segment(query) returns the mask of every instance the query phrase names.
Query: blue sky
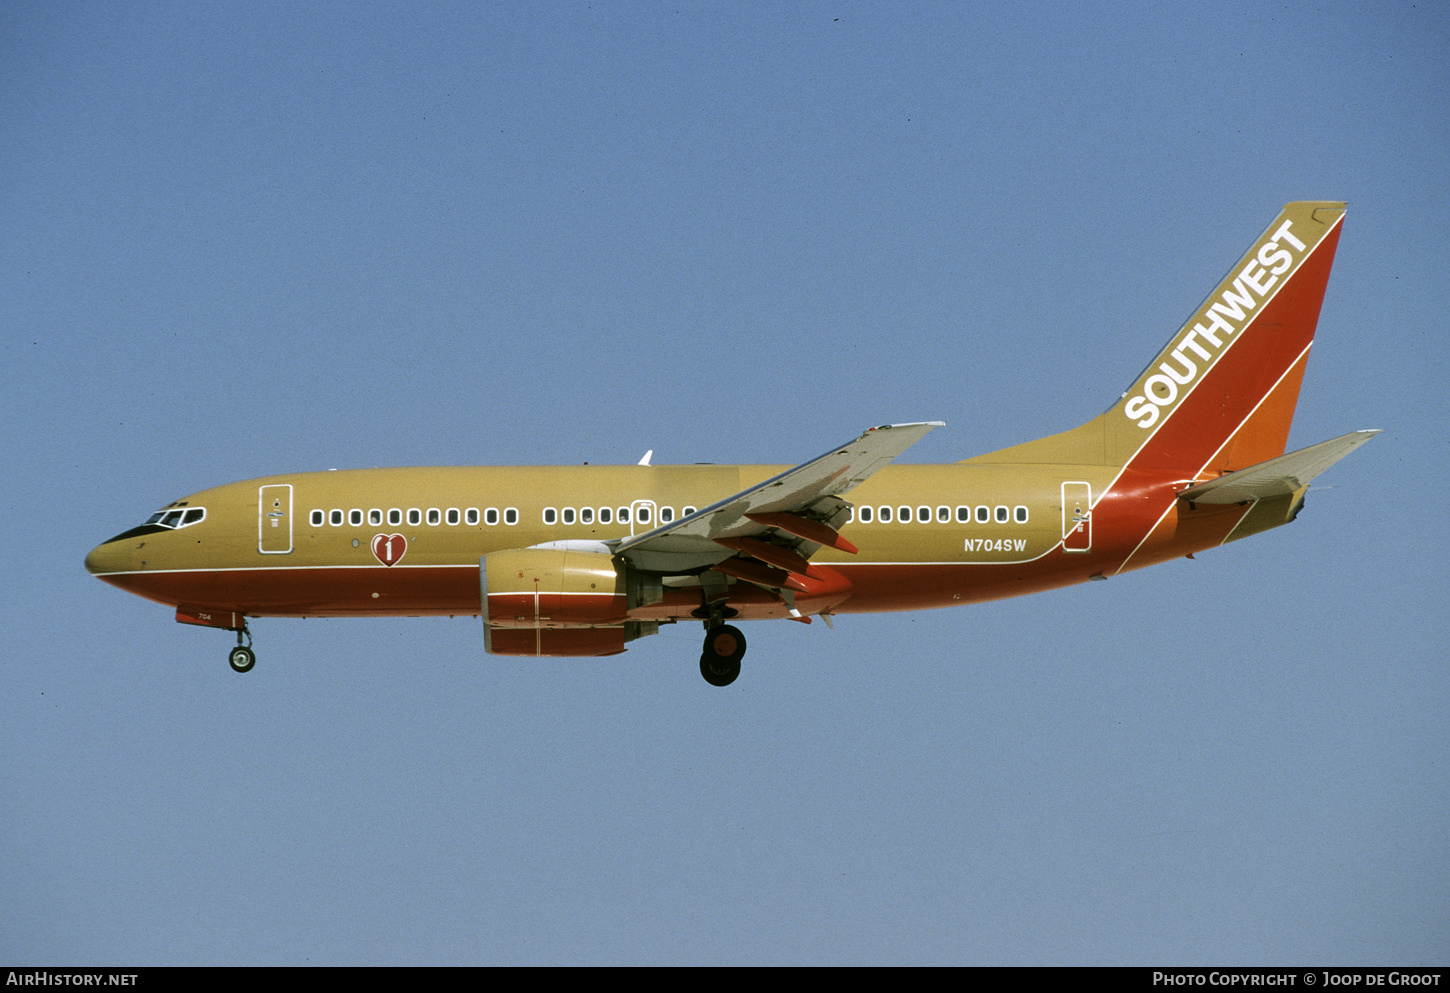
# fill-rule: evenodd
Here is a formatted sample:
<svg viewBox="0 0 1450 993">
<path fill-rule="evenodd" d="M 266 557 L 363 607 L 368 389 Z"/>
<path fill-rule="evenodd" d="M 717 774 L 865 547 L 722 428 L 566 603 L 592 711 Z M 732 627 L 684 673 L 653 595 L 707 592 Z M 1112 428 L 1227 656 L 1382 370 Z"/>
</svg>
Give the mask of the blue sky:
<svg viewBox="0 0 1450 993">
<path fill-rule="evenodd" d="M 11 2 L 0 9 L 0 442 L 11 576 L 0 638 L 0 961 L 45 963 L 1205 963 L 1444 964 L 1450 957 L 1450 706 L 1445 559 L 1425 504 L 1447 477 L 1445 313 L 1450 310 L 1450 12 L 1438 4 L 224 4 Z M 655 462 L 798 462 L 883 421 L 946 420 L 905 461 L 952 461 L 1070 427 L 1105 409 L 1287 200 L 1350 201 L 1290 447 L 1369 427 L 1386 433 L 1321 478 L 1295 526 L 1106 583 L 954 611 L 841 618 L 835 626 L 752 625 L 744 676 L 723 693 L 698 678 L 698 631 L 671 628 L 614 659 L 535 661 L 485 656 L 475 620 L 260 621 L 257 670 L 241 678 L 226 668 L 227 634 L 176 625 L 169 611 L 95 582 L 80 565 L 87 550 L 173 499 L 215 484 L 286 471 L 382 465 Z"/>
</svg>

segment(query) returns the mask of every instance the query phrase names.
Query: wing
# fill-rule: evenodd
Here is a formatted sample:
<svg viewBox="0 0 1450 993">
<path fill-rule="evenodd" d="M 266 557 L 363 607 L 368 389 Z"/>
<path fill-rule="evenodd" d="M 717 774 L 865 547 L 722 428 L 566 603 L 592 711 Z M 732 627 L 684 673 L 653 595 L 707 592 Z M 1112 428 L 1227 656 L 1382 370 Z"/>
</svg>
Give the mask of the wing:
<svg viewBox="0 0 1450 993">
<path fill-rule="evenodd" d="M 851 506 L 841 497 L 898 456 L 941 422 L 925 422 L 872 427 L 856 439 L 835 448 L 810 461 L 670 523 L 643 534 L 607 543 L 613 552 L 639 571 L 678 575 L 701 571 L 743 554 L 748 556 L 720 571 L 769 586 L 788 586 L 789 572 L 806 573 L 809 557 L 824 544 L 854 553 L 856 549 L 836 532 L 850 517 Z"/>
<path fill-rule="evenodd" d="M 1318 475 L 1381 432 L 1377 430 L 1362 430 L 1320 443 L 1190 487 L 1179 494 L 1179 500 L 1208 504 L 1228 504 L 1291 494 L 1306 487 Z"/>
</svg>

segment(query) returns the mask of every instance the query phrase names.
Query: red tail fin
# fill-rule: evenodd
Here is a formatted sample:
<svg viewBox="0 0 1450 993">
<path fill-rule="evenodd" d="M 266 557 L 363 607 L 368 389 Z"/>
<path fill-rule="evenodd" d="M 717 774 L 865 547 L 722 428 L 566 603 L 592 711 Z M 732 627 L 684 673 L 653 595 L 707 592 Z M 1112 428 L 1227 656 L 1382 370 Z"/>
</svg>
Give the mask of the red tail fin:
<svg viewBox="0 0 1450 993">
<path fill-rule="evenodd" d="M 1337 202 L 1295 202 L 1287 206 L 1109 412 L 1072 431 L 981 457 L 983 461 L 1118 465 L 1192 475 L 1203 470 L 1228 471 L 1253 465 L 1283 453 L 1337 243 L 1345 205 Z"/>
</svg>

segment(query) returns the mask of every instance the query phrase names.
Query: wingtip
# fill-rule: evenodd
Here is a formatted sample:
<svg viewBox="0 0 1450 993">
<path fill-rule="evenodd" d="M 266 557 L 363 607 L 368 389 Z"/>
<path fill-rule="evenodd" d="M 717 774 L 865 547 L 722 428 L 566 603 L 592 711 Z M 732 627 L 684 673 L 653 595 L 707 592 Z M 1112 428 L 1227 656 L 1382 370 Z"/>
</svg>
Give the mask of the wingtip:
<svg viewBox="0 0 1450 993">
<path fill-rule="evenodd" d="M 933 428 L 946 426 L 944 421 L 926 421 L 924 422 L 909 422 L 889 424 L 884 424 L 873 427 L 867 429 L 867 433 L 879 430 L 904 429 L 909 428 Z"/>
</svg>

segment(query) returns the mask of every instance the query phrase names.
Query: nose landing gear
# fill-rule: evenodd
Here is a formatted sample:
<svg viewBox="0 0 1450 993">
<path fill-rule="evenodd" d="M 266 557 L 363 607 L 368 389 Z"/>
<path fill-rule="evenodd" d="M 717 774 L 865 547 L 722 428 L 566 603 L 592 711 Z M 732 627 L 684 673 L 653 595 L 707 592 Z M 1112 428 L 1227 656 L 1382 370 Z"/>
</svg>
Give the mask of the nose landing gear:
<svg viewBox="0 0 1450 993">
<path fill-rule="evenodd" d="M 228 661 L 233 670 L 239 673 L 249 672 L 254 666 L 257 659 L 251 646 L 251 637 L 249 629 L 244 620 L 241 628 L 236 629 L 238 645 L 230 651 Z M 244 635 L 247 642 L 246 646 L 242 643 Z"/>
</svg>

